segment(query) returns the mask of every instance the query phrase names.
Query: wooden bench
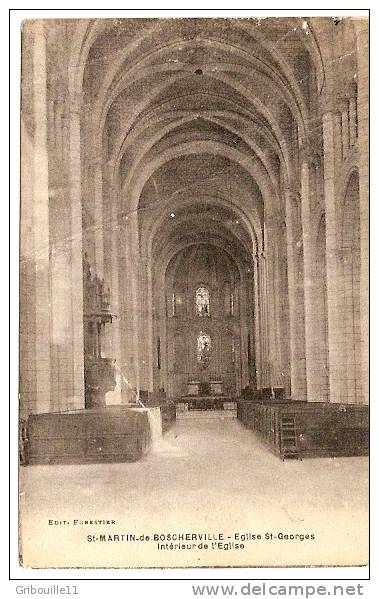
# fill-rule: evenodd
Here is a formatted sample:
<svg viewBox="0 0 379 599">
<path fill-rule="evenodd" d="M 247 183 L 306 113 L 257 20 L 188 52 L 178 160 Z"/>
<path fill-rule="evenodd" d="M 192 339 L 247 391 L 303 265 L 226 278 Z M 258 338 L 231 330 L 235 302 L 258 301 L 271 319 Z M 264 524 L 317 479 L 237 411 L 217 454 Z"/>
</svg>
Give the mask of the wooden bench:
<svg viewBox="0 0 379 599">
<path fill-rule="evenodd" d="M 349 456 L 368 455 L 369 449 L 369 411 L 367 405 L 339 404 L 324 402 L 312 402 L 285 400 L 281 401 L 251 401 L 242 399 L 237 402 L 237 417 L 247 428 L 253 430 L 269 445 L 272 450 L 282 456 L 284 452 L 281 433 L 283 426 L 283 419 L 293 418 L 296 432 L 296 445 L 300 456 Z"/>
<path fill-rule="evenodd" d="M 61 413 L 51 413 L 30 415 L 26 424 L 25 435 L 24 459 L 27 464 L 87 463 L 98 462 L 136 461 L 142 458 L 150 449 L 152 440 L 148 414 L 149 410 L 145 408 L 122 406 L 109 406 L 104 408 L 85 409 Z"/>
</svg>

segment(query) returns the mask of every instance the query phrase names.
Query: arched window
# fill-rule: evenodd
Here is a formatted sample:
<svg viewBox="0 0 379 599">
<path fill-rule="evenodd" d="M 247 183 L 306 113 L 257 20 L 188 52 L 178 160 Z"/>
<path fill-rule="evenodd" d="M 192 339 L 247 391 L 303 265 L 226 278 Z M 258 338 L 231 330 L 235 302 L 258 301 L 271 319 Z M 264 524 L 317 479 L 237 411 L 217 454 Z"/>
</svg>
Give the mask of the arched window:
<svg viewBox="0 0 379 599">
<path fill-rule="evenodd" d="M 199 287 L 196 292 L 196 307 L 198 315 L 203 316 L 210 316 L 210 299 L 209 290 L 204 287 Z"/>
<path fill-rule="evenodd" d="M 203 367 L 207 367 L 209 363 L 210 356 L 211 350 L 211 340 L 210 336 L 202 331 L 201 331 L 197 338 L 197 360 Z"/>
</svg>

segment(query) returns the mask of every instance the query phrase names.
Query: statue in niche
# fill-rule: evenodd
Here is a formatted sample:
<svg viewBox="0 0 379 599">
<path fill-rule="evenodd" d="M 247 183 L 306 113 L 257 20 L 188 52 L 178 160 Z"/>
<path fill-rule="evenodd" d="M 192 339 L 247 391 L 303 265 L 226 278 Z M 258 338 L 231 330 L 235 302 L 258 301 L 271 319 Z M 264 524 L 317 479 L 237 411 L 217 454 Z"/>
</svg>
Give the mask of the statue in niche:
<svg viewBox="0 0 379 599">
<path fill-rule="evenodd" d="M 210 301 L 209 292 L 207 288 L 203 287 L 199 287 L 196 292 L 196 301 L 197 313 L 202 316 L 210 316 Z"/>
<path fill-rule="evenodd" d="M 197 339 L 197 357 L 198 361 L 203 368 L 208 367 L 210 359 L 211 347 L 211 341 L 210 336 L 201 331 Z"/>
</svg>

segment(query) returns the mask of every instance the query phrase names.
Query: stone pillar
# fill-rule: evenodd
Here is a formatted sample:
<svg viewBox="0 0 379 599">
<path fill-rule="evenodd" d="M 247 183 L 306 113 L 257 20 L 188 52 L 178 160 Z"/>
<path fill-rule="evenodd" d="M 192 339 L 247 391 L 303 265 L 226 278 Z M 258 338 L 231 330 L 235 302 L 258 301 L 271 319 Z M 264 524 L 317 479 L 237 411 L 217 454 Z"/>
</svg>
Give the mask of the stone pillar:
<svg viewBox="0 0 379 599">
<path fill-rule="evenodd" d="M 258 270 L 259 292 L 259 305 L 260 327 L 260 343 L 261 365 L 261 387 L 266 387 L 270 386 L 269 348 L 269 341 L 267 317 L 267 283 L 266 260 L 264 253 L 262 252 L 258 259 Z"/>
<path fill-rule="evenodd" d="M 116 386 L 114 390 L 107 393 L 105 402 L 109 405 L 122 403 L 122 390 L 125 384 L 122 373 L 121 335 L 120 328 L 120 311 L 121 307 L 119 286 L 119 264 L 120 234 L 118 220 L 118 205 L 116 192 L 113 188 L 111 195 L 112 209 L 112 224 L 110 228 L 111 240 L 111 268 L 110 305 L 111 311 L 115 316 L 111 324 L 106 324 L 106 329 L 110 329 L 110 344 L 109 357 L 116 361 Z M 97 251 L 97 242 L 96 244 L 96 258 L 101 260 L 101 250 Z M 100 234 L 98 240 L 100 242 Z"/>
<path fill-rule="evenodd" d="M 350 138 L 350 147 L 353 147 L 355 145 L 357 136 L 357 101 L 355 96 L 349 98 L 349 116 Z"/>
<path fill-rule="evenodd" d="M 253 257 L 254 272 L 253 281 L 254 312 L 254 332 L 255 346 L 256 382 L 257 388 L 262 388 L 262 365 L 261 342 L 260 319 L 259 285 L 259 255 L 255 254 Z"/>
<path fill-rule="evenodd" d="M 286 232 L 285 215 L 281 215 L 280 222 L 280 235 L 277 239 L 281 242 L 277 244 L 277 269 L 278 281 L 277 285 L 278 327 L 278 336 L 281 345 L 280 380 L 280 386 L 284 388 L 286 397 L 291 397 L 291 355 L 290 332 L 289 293 L 288 293 L 287 256 L 287 245 Z"/>
<path fill-rule="evenodd" d="M 141 388 L 140 379 L 140 328 L 139 324 L 141 319 L 140 310 L 139 264 L 138 231 L 138 223 L 137 212 L 132 212 L 125 221 L 125 235 L 126 275 L 127 281 L 129 302 L 125 306 L 125 317 L 127 322 L 128 338 L 123 340 L 123 344 L 128 346 L 130 370 L 130 376 L 133 386 L 138 394 Z"/>
<path fill-rule="evenodd" d="M 71 242 L 70 233 L 64 225 L 70 225 L 63 221 L 61 238 L 51 242 L 51 339 L 52 377 L 52 404 L 54 411 L 62 411 L 77 407 L 71 403 L 73 395 L 72 348 L 72 339 L 73 335 L 72 324 L 72 306 L 71 295 L 67 286 L 71 276 Z M 62 204 L 68 199 L 65 193 L 57 192 L 61 197 Z M 54 229 L 58 228 L 55 223 Z"/>
<path fill-rule="evenodd" d="M 149 391 L 153 391 L 153 361 L 154 357 L 153 338 L 152 305 L 152 291 L 151 268 L 151 258 L 148 256 L 141 256 L 140 260 L 139 279 L 139 315 L 140 313 L 139 326 L 140 368 L 140 388 Z"/>
<path fill-rule="evenodd" d="M 69 130 L 69 161 L 70 183 L 71 225 L 71 271 L 72 325 L 73 387 L 73 395 L 71 399 L 72 407 L 79 408 L 84 407 L 84 357 L 83 334 L 83 277 L 82 254 L 82 212 L 81 189 L 81 157 L 80 134 L 80 111 L 81 101 L 80 97 L 71 98 Z"/>
<path fill-rule="evenodd" d="M 138 319 L 137 309 L 135 297 L 135 265 L 133 261 L 130 257 L 130 242 L 131 233 L 129 216 L 118 218 L 119 232 L 119 250 L 118 263 L 119 297 L 118 316 L 119 336 L 121 360 L 119 366 L 122 373 L 122 392 L 123 402 L 127 403 L 135 401 L 136 395 L 138 388 L 138 335 L 135 330 Z"/>
<path fill-rule="evenodd" d="M 95 260 L 95 271 L 100 278 L 104 278 L 104 248 L 103 233 L 104 229 L 103 216 L 103 184 L 102 161 L 101 148 L 97 148 L 97 155 L 93 166 L 94 172 L 94 222 Z M 112 231 L 112 227 L 108 228 Z"/>
<path fill-rule="evenodd" d="M 368 107 L 369 103 L 369 24 L 367 18 L 353 20 L 356 28 L 357 44 L 358 82 L 358 99 L 357 104 L 358 126 L 359 172 L 360 218 L 360 257 L 361 261 L 360 276 L 360 308 L 361 330 L 362 399 L 363 403 L 368 403 L 369 399 L 368 373 L 369 369 L 369 334 L 368 330 L 369 314 L 369 267 L 368 263 L 369 243 L 369 123 Z"/>
<path fill-rule="evenodd" d="M 334 144 L 335 152 L 335 158 L 336 164 L 341 162 L 343 158 L 342 137 L 341 112 L 337 111 L 333 115 Z"/>
<path fill-rule="evenodd" d="M 163 387 L 167 393 L 168 378 L 166 349 L 167 345 L 166 328 L 167 324 L 166 320 L 166 292 L 165 285 L 164 266 L 160 260 L 158 264 L 152 260 L 152 297 L 154 298 L 153 305 L 153 356 L 152 360 L 153 382 L 156 390 Z M 159 338 L 160 358 L 160 368 L 158 368 L 158 340 Z"/>
<path fill-rule="evenodd" d="M 329 111 L 323 115 L 324 174 L 324 187 L 326 234 L 326 272 L 327 294 L 328 326 L 329 376 L 330 402 L 343 402 L 341 387 L 343 372 L 341 361 L 343 353 L 343 339 L 341 339 L 341 295 L 336 233 L 337 225 L 335 189 L 335 159 L 334 144 L 333 113 Z"/>
<path fill-rule="evenodd" d="M 288 280 L 289 314 L 290 346 L 291 386 L 291 398 L 297 400 L 303 400 L 306 395 L 306 382 L 304 364 L 304 351 L 301 340 L 298 333 L 299 317 L 299 311 L 296 284 L 297 277 L 296 273 L 297 265 L 297 261 L 295 257 L 295 240 L 293 221 L 293 213 L 296 202 L 296 194 L 290 189 L 285 189 L 286 220 L 287 244 L 287 272 Z"/>
<path fill-rule="evenodd" d="M 49 208 L 48 175 L 47 126 L 47 92 L 46 69 L 46 37 L 43 20 L 37 20 L 33 23 L 34 31 L 33 54 L 33 103 L 35 128 L 34 133 L 33 190 L 33 223 L 35 271 L 35 333 L 36 397 L 35 406 L 30 410 L 37 413 L 50 411 L 50 392 L 51 365 L 50 348 L 50 293 L 49 289 L 50 269 Z"/>
<path fill-rule="evenodd" d="M 283 386 L 283 381 L 281 359 L 281 349 L 280 345 L 281 341 L 278 319 L 278 272 L 277 253 L 276 242 L 280 243 L 280 233 L 278 236 L 278 229 L 279 227 L 277 214 L 269 214 L 265 216 L 265 251 L 260 257 L 259 265 L 260 269 L 261 306 L 262 324 L 261 328 L 263 347 L 262 360 L 264 368 L 264 387 L 279 387 Z"/>
<path fill-rule="evenodd" d="M 241 388 L 248 386 L 250 381 L 250 367 L 248 355 L 248 342 L 249 324 L 247 286 L 246 273 L 243 273 L 244 275 L 241 281 L 240 292 L 239 294 L 240 298 L 240 348 L 241 360 L 240 364 L 241 370 Z"/>
<path fill-rule="evenodd" d="M 33 141 L 25 121 L 25 107 L 21 122 L 21 187 L 20 224 L 20 279 L 21 283 L 20 298 L 19 331 L 20 329 L 19 352 L 20 367 L 19 374 L 20 417 L 24 418 L 31 412 L 35 410 L 36 400 L 36 355 L 35 330 L 36 326 L 35 315 L 35 295 L 36 291 L 35 282 L 35 266 L 33 225 L 34 207 L 33 188 L 34 154 Z"/>
<path fill-rule="evenodd" d="M 316 401 L 320 400 L 319 394 L 320 384 L 319 375 L 318 350 L 316 331 L 318 324 L 317 306 L 315 310 L 314 266 L 315 254 L 312 242 L 311 217 L 311 194 L 316 192 L 310 188 L 310 167 L 307 157 L 303 157 L 301 165 L 301 195 L 302 217 L 303 252 L 304 266 L 304 315 L 305 337 L 306 372 L 307 394 L 307 401 Z"/>
<path fill-rule="evenodd" d="M 342 146 L 342 155 L 344 159 L 347 155 L 349 150 L 350 145 L 349 140 L 349 128 L 348 107 L 348 103 L 346 99 L 342 99 L 340 102 L 341 110 L 341 124 Z"/>
<path fill-rule="evenodd" d="M 282 359 L 282 353 L 280 323 L 280 309 L 279 305 L 281 292 L 278 259 L 278 252 L 281 240 L 280 219 L 277 214 L 266 218 L 265 226 L 266 232 L 265 254 L 266 276 L 266 291 L 267 313 L 266 317 L 268 340 L 268 361 L 269 365 L 268 382 L 266 386 L 273 387 L 284 387 L 284 381 Z"/>
</svg>

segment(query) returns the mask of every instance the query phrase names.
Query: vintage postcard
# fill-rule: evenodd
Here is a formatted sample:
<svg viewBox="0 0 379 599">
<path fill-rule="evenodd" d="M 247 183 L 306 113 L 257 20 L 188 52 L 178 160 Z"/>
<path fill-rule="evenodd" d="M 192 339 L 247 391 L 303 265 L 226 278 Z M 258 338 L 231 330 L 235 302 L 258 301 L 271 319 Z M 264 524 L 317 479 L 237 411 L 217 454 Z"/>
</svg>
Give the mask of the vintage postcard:
<svg viewBox="0 0 379 599">
<path fill-rule="evenodd" d="M 363 16 L 276 16 L 256 18 L 59 18 L 27 20 L 22 23 L 19 440 L 19 556 L 23 568 L 115 568 L 363 566 L 368 564 L 368 266 L 369 20 Z"/>
</svg>

